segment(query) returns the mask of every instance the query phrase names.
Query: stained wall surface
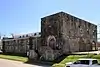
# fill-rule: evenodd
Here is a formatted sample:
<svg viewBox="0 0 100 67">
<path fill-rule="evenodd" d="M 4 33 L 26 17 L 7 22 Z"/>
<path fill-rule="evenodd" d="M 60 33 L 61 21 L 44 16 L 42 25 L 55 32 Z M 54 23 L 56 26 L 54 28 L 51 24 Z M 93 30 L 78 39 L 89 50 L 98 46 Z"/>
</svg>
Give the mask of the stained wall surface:
<svg viewBox="0 0 100 67">
<path fill-rule="evenodd" d="M 94 45 L 96 48 L 97 36 L 97 26 L 89 22 L 78 18 L 69 14 L 62 12 L 61 12 L 48 16 L 41 18 L 41 34 L 42 42 L 42 46 L 46 46 L 50 47 L 53 51 L 62 51 L 57 53 L 67 54 L 69 53 L 79 51 L 77 52 L 82 51 L 91 51 Z"/>
</svg>

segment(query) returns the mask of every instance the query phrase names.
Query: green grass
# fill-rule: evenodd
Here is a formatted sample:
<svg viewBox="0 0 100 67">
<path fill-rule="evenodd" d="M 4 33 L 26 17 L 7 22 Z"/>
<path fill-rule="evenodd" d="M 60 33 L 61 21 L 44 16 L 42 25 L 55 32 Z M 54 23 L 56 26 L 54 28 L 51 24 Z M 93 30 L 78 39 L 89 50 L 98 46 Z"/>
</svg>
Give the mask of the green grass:
<svg viewBox="0 0 100 67">
<path fill-rule="evenodd" d="M 62 64 L 58 63 L 60 64 L 55 64 L 51 67 L 64 67 L 65 65 L 66 64 Z"/>
<path fill-rule="evenodd" d="M 25 62 L 29 61 L 28 60 L 28 58 L 26 57 L 17 56 L 7 55 L 0 54 L 0 58 L 5 59 L 18 61 Z"/>
<path fill-rule="evenodd" d="M 100 64 L 100 55 L 96 55 L 90 54 L 88 55 L 72 55 L 68 56 L 63 60 L 59 63 L 57 65 L 57 63 L 52 66 L 53 67 L 64 67 L 65 65 L 65 63 L 70 62 L 76 61 L 77 59 L 82 58 L 92 58 L 97 59 Z"/>
<path fill-rule="evenodd" d="M 90 54 L 88 55 L 72 55 L 66 56 L 66 58 L 59 63 L 54 64 L 52 67 L 64 67 L 65 65 L 65 63 L 70 62 L 76 61 L 77 59 L 82 58 L 93 58 L 98 60 L 100 64 L 100 55 L 96 55 Z M 19 61 L 23 62 L 27 62 L 28 60 L 28 58 L 26 57 L 17 56 L 7 55 L 0 54 L 0 58 L 11 60 Z"/>
</svg>

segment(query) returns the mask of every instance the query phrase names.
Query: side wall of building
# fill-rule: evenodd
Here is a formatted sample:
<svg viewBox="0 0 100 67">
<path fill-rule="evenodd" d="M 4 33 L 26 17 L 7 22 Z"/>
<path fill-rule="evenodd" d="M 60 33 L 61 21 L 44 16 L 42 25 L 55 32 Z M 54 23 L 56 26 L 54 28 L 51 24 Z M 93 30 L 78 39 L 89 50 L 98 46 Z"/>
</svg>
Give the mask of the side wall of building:
<svg viewBox="0 0 100 67">
<path fill-rule="evenodd" d="M 92 50 L 93 46 L 93 45 L 97 45 L 92 43 L 94 42 L 95 44 L 97 41 L 97 26 L 88 22 L 78 18 L 70 15 L 66 13 L 62 13 L 63 23 L 63 27 L 62 25 L 63 29 L 62 27 L 63 35 L 63 37 L 66 42 L 64 46 L 63 50 L 64 48 L 63 52 L 64 50 L 66 54 L 68 51 L 72 52 L 79 51 L 88 51 Z M 68 45 L 65 45 L 68 44 L 69 44 L 69 49 L 70 50 L 65 49 L 68 47 Z"/>
</svg>

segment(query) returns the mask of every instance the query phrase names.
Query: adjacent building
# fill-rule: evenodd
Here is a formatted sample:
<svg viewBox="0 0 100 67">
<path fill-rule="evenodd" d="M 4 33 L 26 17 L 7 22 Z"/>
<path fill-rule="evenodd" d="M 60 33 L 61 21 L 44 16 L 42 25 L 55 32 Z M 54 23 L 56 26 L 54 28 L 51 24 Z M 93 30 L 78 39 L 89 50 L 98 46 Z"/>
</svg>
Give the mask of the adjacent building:
<svg viewBox="0 0 100 67">
<path fill-rule="evenodd" d="M 13 37 L 11 38 L 7 38 L 7 37 L 2 39 L 3 47 L 3 52 L 6 53 L 18 54 L 26 56 L 27 55 L 27 51 L 28 52 L 31 50 L 37 51 L 40 43 L 40 35 L 41 37 L 40 33 L 30 33 L 32 34 L 28 33 L 30 34 L 17 35 L 13 35 Z"/>
</svg>

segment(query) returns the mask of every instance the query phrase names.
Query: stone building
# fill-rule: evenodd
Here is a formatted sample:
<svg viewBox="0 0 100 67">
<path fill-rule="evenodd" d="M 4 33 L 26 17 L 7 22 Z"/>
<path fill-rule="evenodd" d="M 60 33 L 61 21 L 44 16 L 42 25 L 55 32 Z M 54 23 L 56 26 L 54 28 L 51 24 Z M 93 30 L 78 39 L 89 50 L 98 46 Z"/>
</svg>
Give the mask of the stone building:
<svg viewBox="0 0 100 67">
<path fill-rule="evenodd" d="M 8 53 L 8 52 L 13 53 L 19 53 L 24 54 L 22 53 L 26 54 L 27 53 L 30 59 L 39 59 L 43 60 L 52 61 L 56 59 L 60 56 L 64 54 L 71 54 L 72 52 L 89 51 L 93 50 L 94 46 L 96 50 L 97 36 L 97 26 L 89 22 L 78 18 L 69 14 L 62 12 L 60 12 L 49 16 L 48 16 L 41 18 L 41 34 L 40 32 L 36 34 L 37 33 L 33 33 L 21 35 L 11 35 L 14 37 L 10 38 L 6 38 L 2 39 L 3 45 L 3 52 Z"/>
<path fill-rule="evenodd" d="M 18 54 L 26 56 L 28 51 L 29 53 L 32 49 L 32 51 L 37 51 L 40 43 L 41 42 L 40 39 L 40 34 L 38 33 L 32 33 L 31 35 L 29 34 L 18 35 L 14 35 L 12 38 L 4 38 L 2 39 L 3 47 L 3 53 L 8 53 L 12 54 L 10 53 L 14 54 Z M 31 55 L 32 54 L 28 55 L 31 56 Z"/>
<path fill-rule="evenodd" d="M 41 47 L 42 51 L 43 49 L 45 54 L 42 55 L 45 56 L 48 61 L 50 57 L 51 58 L 53 58 L 54 59 L 63 54 L 68 54 L 73 52 L 86 51 L 91 51 L 94 45 L 96 48 L 97 36 L 97 26 L 89 22 L 76 17 L 69 14 L 62 12 L 61 12 L 48 16 L 41 18 L 41 30 L 42 46 L 46 48 L 49 48 L 45 50 L 45 49 Z M 49 56 L 50 55 L 52 56 Z"/>
</svg>

